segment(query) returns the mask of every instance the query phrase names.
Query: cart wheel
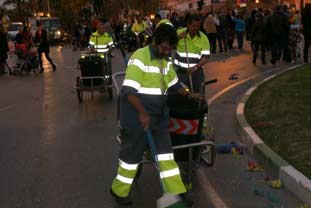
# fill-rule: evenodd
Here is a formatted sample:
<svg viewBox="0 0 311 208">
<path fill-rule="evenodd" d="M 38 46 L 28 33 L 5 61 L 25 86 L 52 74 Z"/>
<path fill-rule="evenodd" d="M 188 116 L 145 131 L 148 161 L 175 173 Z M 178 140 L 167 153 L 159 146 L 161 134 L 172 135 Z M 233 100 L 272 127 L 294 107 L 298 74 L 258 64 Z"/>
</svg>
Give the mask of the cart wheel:
<svg viewBox="0 0 311 208">
<path fill-rule="evenodd" d="M 76 92 L 77 90 L 77 97 L 79 102 L 81 103 L 83 100 L 82 94 L 81 90 L 77 89 Z"/>
<path fill-rule="evenodd" d="M 78 101 L 81 103 L 83 100 L 83 98 L 82 93 L 80 89 L 76 89 Z M 80 87 L 80 77 L 78 77 L 80 76 L 76 77 L 76 87 Z"/>
<path fill-rule="evenodd" d="M 108 88 L 108 92 L 110 100 L 114 99 L 113 98 L 113 95 L 112 88 Z"/>
<path fill-rule="evenodd" d="M 16 68 L 13 72 L 13 74 L 15 77 L 20 76 L 22 76 L 21 71 L 17 69 Z"/>
<path fill-rule="evenodd" d="M 38 75 L 40 72 L 40 68 L 38 67 L 34 68 L 32 70 L 35 75 Z"/>
<path fill-rule="evenodd" d="M 134 178 L 134 181 L 137 181 L 141 175 L 142 171 L 142 163 L 138 163 L 140 164 L 138 165 L 136 174 Z"/>
<path fill-rule="evenodd" d="M 212 145 L 206 145 L 206 146 L 205 150 L 201 153 L 201 157 L 200 155 L 202 161 L 204 162 L 206 166 L 211 167 L 214 165 L 216 156 L 216 149 L 214 144 L 210 144 Z"/>
</svg>

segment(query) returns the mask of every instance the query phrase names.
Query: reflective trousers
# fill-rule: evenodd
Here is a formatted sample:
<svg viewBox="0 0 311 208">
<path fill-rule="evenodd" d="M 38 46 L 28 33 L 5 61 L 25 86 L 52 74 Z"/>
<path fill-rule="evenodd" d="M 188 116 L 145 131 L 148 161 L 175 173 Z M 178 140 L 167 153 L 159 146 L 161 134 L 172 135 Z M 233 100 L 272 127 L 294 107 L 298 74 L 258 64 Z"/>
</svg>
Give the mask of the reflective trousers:
<svg viewBox="0 0 311 208">
<path fill-rule="evenodd" d="M 128 196 L 137 171 L 138 166 L 142 159 L 144 153 L 148 146 L 143 127 L 139 127 L 135 128 L 125 128 L 121 130 L 121 138 L 122 142 L 119 157 L 119 165 L 117 175 L 113 181 L 112 186 L 112 191 L 120 197 L 126 197 Z M 178 166 L 174 159 L 169 131 L 169 125 L 168 120 L 163 121 L 163 119 L 151 117 L 151 127 L 150 127 L 156 147 L 157 151 L 156 157 L 159 162 L 160 177 L 164 188 L 164 192 L 175 194 L 180 194 L 186 192 L 186 190 L 181 178 Z"/>
</svg>

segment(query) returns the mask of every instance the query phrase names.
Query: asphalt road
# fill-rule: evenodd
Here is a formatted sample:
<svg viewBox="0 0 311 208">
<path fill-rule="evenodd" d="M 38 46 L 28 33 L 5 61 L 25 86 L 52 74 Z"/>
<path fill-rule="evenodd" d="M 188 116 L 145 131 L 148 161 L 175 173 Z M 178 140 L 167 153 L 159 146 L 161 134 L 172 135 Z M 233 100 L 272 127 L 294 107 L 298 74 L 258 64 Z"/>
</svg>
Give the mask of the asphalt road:
<svg viewBox="0 0 311 208">
<path fill-rule="evenodd" d="M 73 86 L 75 78 L 80 73 L 76 68 L 81 51 L 73 51 L 67 47 L 62 48 L 56 47 L 51 50 L 51 55 L 57 66 L 57 71 L 53 72 L 48 63 L 44 62 L 46 71 L 40 75 L 32 75 L 24 77 L 12 77 L 5 75 L 0 77 L 0 207 L 5 208 L 87 208 L 118 207 L 109 194 L 111 182 L 116 173 L 118 158 L 118 145 L 115 140 L 118 130 L 116 120 L 116 99 L 111 100 L 103 93 L 97 93 L 93 100 L 88 94 L 82 104 L 78 102 Z M 255 196 L 252 191 L 257 179 L 264 176 L 251 176 L 242 169 L 249 156 L 236 160 L 234 165 L 231 155 L 221 155 L 217 157 L 216 165 L 212 168 L 201 167 L 194 179 L 193 191 L 190 195 L 195 201 L 198 207 L 224 208 L 269 207 L 266 197 Z M 213 57 L 206 67 L 206 74 L 208 78 L 218 78 L 218 83 L 208 87 L 208 93 L 209 99 L 225 88 L 241 80 L 269 70 L 262 67 L 248 67 L 250 60 L 249 54 L 238 51 L 231 53 L 231 57 L 224 55 Z M 155 207 L 155 200 L 161 196 L 160 188 L 154 168 L 150 165 L 146 165 L 140 178 L 133 187 L 132 193 L 134 200 L 134 207 L 140 208 Z M 281 196 L 282 203 L 278 203 L 273 207 L 282 207 L 295 208 L 300 204 L 292 195 L 283 189 Z M 113 71 L 123 71 L 125 67 L 119 51 L 115 50 L 113 61 Z M 220 141 L 225 141 L 224 137 L 231 139 L 237 139 L 236 132 L 217 129 L 216 134 Z M 219 103 L 231 106 L 237 100 L 232 100 L 232 96 L 223 100 Z M 238 80 L 229 80 L 228 76 L 237 72 Z M 215 107 L 211 114 L 222 111 Z M 233 115 L 225 115 L 230 120 Z"/>
</svg>

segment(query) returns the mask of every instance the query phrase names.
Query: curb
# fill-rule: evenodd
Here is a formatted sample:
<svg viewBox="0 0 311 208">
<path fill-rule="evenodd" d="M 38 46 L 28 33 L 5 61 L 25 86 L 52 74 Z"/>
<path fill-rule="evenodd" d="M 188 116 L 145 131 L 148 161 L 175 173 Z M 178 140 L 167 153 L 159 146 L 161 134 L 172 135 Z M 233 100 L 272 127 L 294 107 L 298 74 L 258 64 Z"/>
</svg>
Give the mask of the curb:
<svg viewBox="0 0 311 208">
<path fill-rule="evenodd" d="M 261 81 L 254 86 L 249 89 L 243 96 L 238 105 L 236 111 L 236 118 L 238 126 L 242 141 L 246 144 L 249 150 L 260 163 L 267 167 L 273 176 L 279 178 L 283 182 L 284 186 L 301 200 L 308 205 L 311 206 L 311 180 L 297 170 L 286 161 L 284 160 L 262 141 L 260 137 L 254 131 L 246 120 L 244 115 L 245 105 L 248 99 L 253 92 L 262 84 L 277 76 L 278 76 L 287 72 L 305 65 L 306 64 L 300 64 L 277 73 Z"/>
</svg>

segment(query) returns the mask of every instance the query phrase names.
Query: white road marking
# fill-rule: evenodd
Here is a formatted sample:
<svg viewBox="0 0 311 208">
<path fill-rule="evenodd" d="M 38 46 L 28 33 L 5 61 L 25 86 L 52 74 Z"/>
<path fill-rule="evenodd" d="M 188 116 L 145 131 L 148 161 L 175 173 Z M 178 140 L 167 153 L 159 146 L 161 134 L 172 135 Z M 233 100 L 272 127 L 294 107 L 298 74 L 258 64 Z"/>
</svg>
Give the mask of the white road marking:
<svg viewBox="0 0 311 208">
<path fill-rule="evenodd" d="M 14 107 L 11 105 L 9 106 L 5 106 L 7 107 L 0 108 L 0 112 L 2 112 L 10 109 Z"/>
<path fill-rule="evenodd" d="M 204 186 L 202 186 L 204 190 L 203 192 L 206 198 L 209 198 L 211 202 L 214 206 L 214 208 L 229 208 L 217 193 L 214 189 L 209 181 L 209 180 L 205 174 L 203 173 L 201 169 L 199 169 L 198 172 L 199 176 L 202 181 L 202 184 L 204 184 Z"/>
</svg>

